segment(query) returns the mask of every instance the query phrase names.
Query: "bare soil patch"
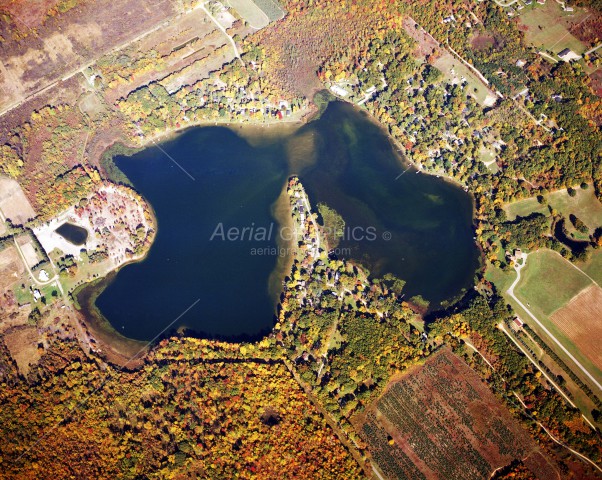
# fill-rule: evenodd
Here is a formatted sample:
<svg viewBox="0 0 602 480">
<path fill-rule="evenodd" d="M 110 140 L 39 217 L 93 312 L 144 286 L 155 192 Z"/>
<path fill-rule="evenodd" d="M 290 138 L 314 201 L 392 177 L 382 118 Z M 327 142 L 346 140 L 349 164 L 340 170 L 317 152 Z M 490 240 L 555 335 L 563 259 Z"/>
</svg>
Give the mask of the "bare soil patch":
<svg viewBox="0 0 602 480">
<path fill-rule="evenodd" d="M 19 255 L 14 246 L 9 246 L 0 251 L 0 271 L 2 274 L 0 277 L 0 292 L 13 284 L 21 275 L 24 271 L 24 267 Z"/>
<path fill-rule="evenodd" d="M 416 57 L 424 60 L 426 57 L 435 53 L 439 46 L 437 41 L 417 24 L 412 18 L 408 17 L 403 19 L 403 26 L 406 33 L 412 37 L 417 43 L 414 53 Z"/>
<path fill-rule="evenodd" d="M 81 112 L 87 115 L 94 120 L 98 119 L 107 114 L 107 110 L 106 107 L 98 95 L 97 96 L 94 92 L 90 92 L 83 95 L 80 100 L 78 104 Z"/>
<path fill-rule="evenodd" d="M 28 374 L 31 365 L 36 365 L 41 356 L 38 346 L 39 338 L 36 327 L 31 327 L 23 326 L 14 328 L 3 334 L 4 341 L 12 357 L 17 364 L 19 372 L 24 375 Z"/>
<path fill-rule="evenodd" d="M 553 313 L 549 319 L 567 336 L 583 355 L 587 356 L 598 369 L 602 370 L 602 336 L 602 289 L 596 285 L 592 285 L 576 295 L 567 305 Z"/>
<path fill-rule="evenodd" d="M 496 44 L 495 37 L 488 35 L 478 35 L 473 37 L 470 41 L 472 47 L 476 50 L 484 50 L 492 47 Z"/>
<path fill-rule="evenodd" d="M 29 219 L 34 218 L 36 214 L 17 181 L 6 177 L 0 177 L 0 208 L 5 218 L 10 219 L 14 225 L 18 225 L 26 223 Z"/>
<path fill-rule="evenodd" d="M 41 261 L 41 260 L 38 256 L 34 247 L 31 241 L 29 241 L 19 246 L 20 247 L 26 262 L 31 269 Z"/>
<path fill-rule="evenodd" d="M 17 29 L 26 35 L 30 33 L 30 29 L 34 30 L 43 23 L 47 16 L 48 12 L 58 4 L 61 0 L 38 0 L 34 1 L 28 0 L 0 0 L 0 12 L 6 12 L 14 22 Z"/>
</svg>

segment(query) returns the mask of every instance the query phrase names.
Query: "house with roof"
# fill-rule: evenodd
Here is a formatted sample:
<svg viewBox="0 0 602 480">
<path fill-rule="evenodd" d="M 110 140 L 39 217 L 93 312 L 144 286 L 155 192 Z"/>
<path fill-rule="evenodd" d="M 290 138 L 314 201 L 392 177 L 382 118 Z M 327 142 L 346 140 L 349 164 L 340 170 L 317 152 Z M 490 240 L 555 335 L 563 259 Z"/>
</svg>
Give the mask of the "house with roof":
<svg viewBox="0 0 602 480">
<path fill-rule="evenodd" d="M 581 58 L 581 56 L 577 54 L 568 48 L 565 48 L 565 49 L 558 53 L 558 57 L 562 60 L 566 62 L 569 62 L 573 60 L 577 60 Z"/>
</svg>

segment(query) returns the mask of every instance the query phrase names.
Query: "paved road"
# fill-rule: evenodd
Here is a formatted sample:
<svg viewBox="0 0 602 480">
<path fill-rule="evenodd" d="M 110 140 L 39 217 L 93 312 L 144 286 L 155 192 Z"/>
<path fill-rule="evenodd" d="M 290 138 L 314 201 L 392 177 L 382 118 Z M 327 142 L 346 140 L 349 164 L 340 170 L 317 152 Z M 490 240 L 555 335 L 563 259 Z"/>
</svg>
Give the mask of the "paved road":
<svg viewBox="0 0 602 480">
<path fill-rule="evenodd" d="M 311 210 L 309 202 L 307 196 L 304 191 L 303 196 L 303 201 L 304 201 L 307 213 L 307 218 L 311 220 L 311 221 L 314 226 L 315 235 L 316 239 L 316 255 L 313 256 L 319 256 L 320 244 L 320 238 L 318 226 L 315 221 L 312 215 L 311 214 Z"/>
<path fill-rule="evenodd" d="M 600 48 L 602 47 L 602 43 L 596 46 L 584 53 L 584 55 L 588 55 L 594 52 Z"/>
<path fill-rule="evenodd" d="M 518 304 L 535 322 L 546 334 L 550 338 L 557 344 L 560 348 L 573 362 L 592 382 L 601 392 L 602 390 L 602 384 L 577 360 L 564 346 L 537 318 L 516 296 L 514 293 L 514 289 L 520 280 L 520 272 L 527 262 L 527 255 L 523 256 L 524 261 L 522 265 L 515 264 L 515 269 L 517 273 L 517 277 L 513 283 L 507 291 L 507 292 Z"/>
</svg>

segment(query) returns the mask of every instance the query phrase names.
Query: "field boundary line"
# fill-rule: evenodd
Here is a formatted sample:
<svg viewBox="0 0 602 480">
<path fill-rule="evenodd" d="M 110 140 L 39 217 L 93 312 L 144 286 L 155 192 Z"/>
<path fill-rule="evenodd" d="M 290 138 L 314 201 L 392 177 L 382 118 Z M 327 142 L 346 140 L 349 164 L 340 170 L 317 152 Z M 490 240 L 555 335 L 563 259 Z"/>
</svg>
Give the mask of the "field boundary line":
<svg viewBox="0 0 602 480">
<path fill-rule="evenodd" d="M 497 325 L 499 329 L 506 334 L 519 349 L 539 371 L 543 374 L 546 379 L 564 398 L 572 407 L 578 409 L 576 405 L 560 388 L 551 378 L 534 360 L 522 347 L 516 340 L 511 333 L 507 331 L 504 325 L 501 323 Z M 595 427 L 588 421 L 594 430 Z"/>
<path fill-rule="evenodd" d="M 521 279 L 520 271 L 526 266 L 528 254 L 523 255 L 523 261 L 522 265 L 515 264 L 515 270 L 517 274 L 517 277 L 506 292 L 536 323 L 561 349 L 573 362 L 594 384 L 602 392 L 602 385 L 568 350 L 537 318 L 516 296 L 514 292 L 514 289 Z"/>
<path fill-rule="evenodd" d="M 572 266 L 574 268 L 580 272 L 586 277 L 594 284 L 600 288 L 602 288 L 596 281 L 580 268 L 573 263 L 567 260 L 559 253 L 553 250 L 549 250 L 559 256 Z"/>
</svg>

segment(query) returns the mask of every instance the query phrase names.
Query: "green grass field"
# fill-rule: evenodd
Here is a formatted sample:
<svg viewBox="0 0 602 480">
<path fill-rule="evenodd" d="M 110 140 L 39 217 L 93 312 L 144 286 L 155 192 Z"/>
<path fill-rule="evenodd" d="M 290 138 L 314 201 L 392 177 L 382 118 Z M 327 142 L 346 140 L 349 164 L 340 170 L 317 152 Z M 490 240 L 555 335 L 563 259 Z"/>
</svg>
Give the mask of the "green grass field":
<svg viewBox="0 0 602 480">
<path fill-rule="evenodd" d="M 578 293 L 592 283 L 588 278 L 576 269 L 566 260 L 556 253 L 546 250 L 540 250 L 529 255 L 526 266 L 521 272 L 521 279 L 515 289 L 515 295 L 537 315 L 548 316 L 567 303 Z"/>
<path fill-rule="evenodd" d="M 507 272 L 504 271 L 499 268 L 494 267 L 491 263 L 487 262 L 485 274 L 485 279 L 490 282 L 494 284 L 499 292 L 505 292 L 510 286 L 516 278 L 516 274 L 513 269 Z"/>
<path fill-rule="evenodd" d="M 500 170 L 495 160 L 497 156 L 494 150 L 483 147 L 481 147 L 480 152 L 479 160 L 483 162 L 491 172 L 495 174 Z"/>
<path fill-rule="evenodd" d="M 598 200 L 595 195 L 593 187 L 591 185 L 586 190 L 576 187 L 576 197 L 569 196 L 566 189 L 559 190 L 548 194 L 546 198 L 549 205 L 567 218 L 570 214 L 574 214 L 584 222 L 589 228 L 591 233 L 596 228 L 602 226 L 602 205 Z M 548 206 L 539 204 L 535 197 L 532 197 L 508 204 L 504 208 L 507 214 L 508 219 L 512 220 L 519 216 L 523 217 L 535 212 L 549 215 Z"/>
<path fill-rule="evenodd" d="M 577 266 L 585 272 L 592 278 L 600 285 L 602 285 L 602 250 L 598 249 L 593 252 L 590 259 L 586 262 L 577 264 Z"/>
<path fill-rule="evenodd" d="M 236 10 L 243 19 L 252 27 L 258 29 L 262 28 L 269 24 L 270 21 L 267 15 L 251 0 L 228 0 L 227 4 Z"/>
<path fill-rule="evenodd" d="M 519 17 L 520 22 L 529 28 L 525 35 L 526 42 L 537 48 L 554 52 L 556 54 L 567 47 L 579 55 L 586 51 L 586 46 L 571 34 L 563 24 L 562 19 L 570 14 L 564 12 L 559 4 L 553 1 L 549 1 L 543 6 L 535 4 L 530 8 L 525 9 L 523 13 Z M 575 12 L 578 15 L 582 12 Z"/>
</svg>

